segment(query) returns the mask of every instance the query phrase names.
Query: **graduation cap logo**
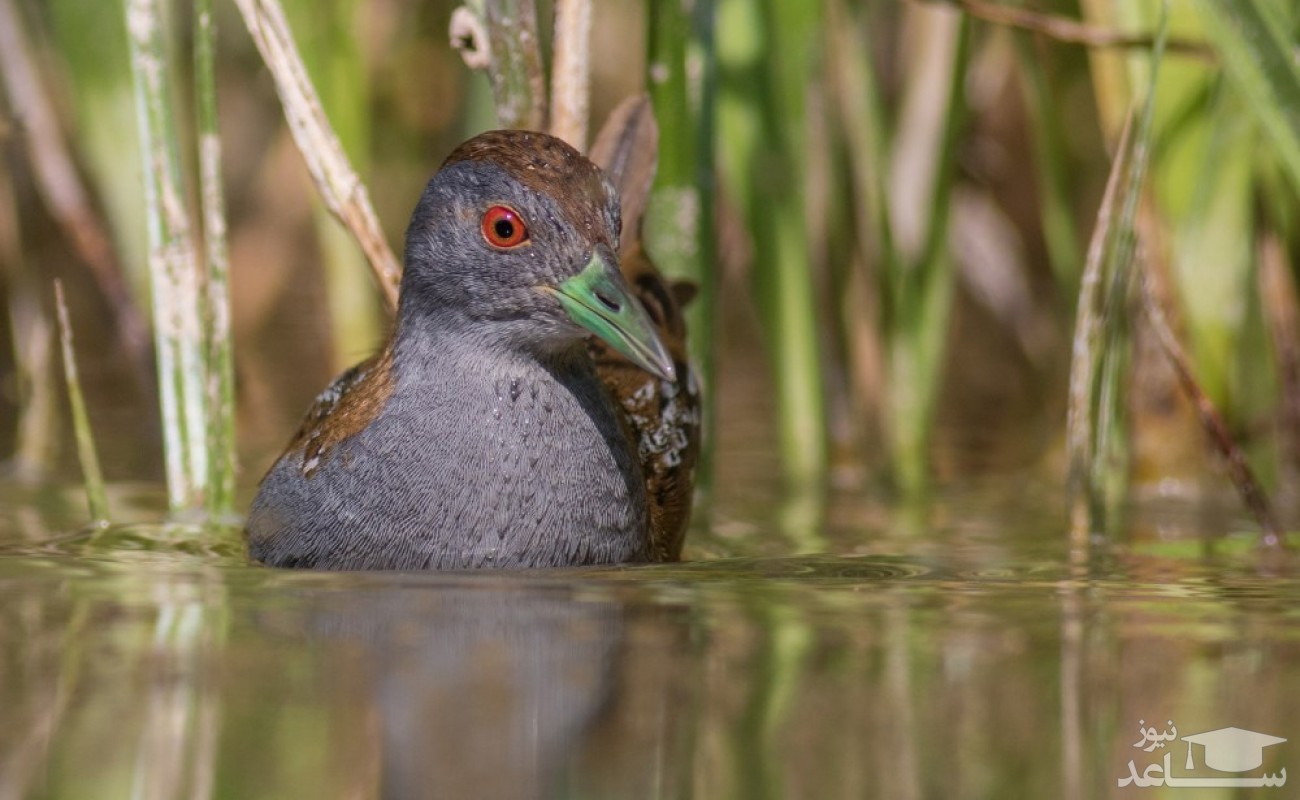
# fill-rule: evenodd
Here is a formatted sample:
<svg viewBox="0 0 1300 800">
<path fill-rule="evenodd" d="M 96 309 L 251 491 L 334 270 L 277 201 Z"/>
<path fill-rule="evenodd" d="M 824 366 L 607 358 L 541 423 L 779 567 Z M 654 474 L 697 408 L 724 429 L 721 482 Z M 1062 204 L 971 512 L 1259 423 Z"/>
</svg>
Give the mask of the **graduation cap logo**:
<svg viewBox="0 0 1300 800">
<path fill-rule="evenodd" d="M 1204 749 L 1204 764 L 1213 769 L 1225 772 L 1243 772 L 1253 770 L 1262 766 L 1264 748 L 1286 742 L 1287 739 L 1233 727 L 1219 729 L 1182 737 L 1182 741 L 1188 742 L 1186 770 L 1194 769 L 1192 744 L 1202 745 Z"/>
<path fill-rule="evenodd" d="M 1118 778 L 1117 788 L 1132 786 L 1143 788 L 1161 786 L 1176 788 L 1259 787 L 1283 787 L 1287 778 L 1285 767 L 1276 773 L 1253 777 L 1201 776 L 1192 774 L 1196 769 L 1194 758 L 1195 744 L 1204 748 L 1203 762 L 1206 767 L 1220 772 L 1241 773 L 1257 769 L 1263 764 L 1263 749 L 1288 741 L 1284 738 L 1233 727 L 1228 727 L 1182 737 L 1188 748 L 1184 775 L 1175 775 L 1171 768 L 1171 754 L 1167 749 L 1159 762 L 1149 764 L 1140 772 L 1134 759 L 1128 762 L 1128 775 Z M 1146 723 L 1140 720 L 1139 729 L 1143 739 L 1131 745 L 1150 753 L 1179 739 L 1176 726 L 1170 721 L 1170 730 L 1160 732 L 1154 727 L 1141 727 Z"/>
</svg>

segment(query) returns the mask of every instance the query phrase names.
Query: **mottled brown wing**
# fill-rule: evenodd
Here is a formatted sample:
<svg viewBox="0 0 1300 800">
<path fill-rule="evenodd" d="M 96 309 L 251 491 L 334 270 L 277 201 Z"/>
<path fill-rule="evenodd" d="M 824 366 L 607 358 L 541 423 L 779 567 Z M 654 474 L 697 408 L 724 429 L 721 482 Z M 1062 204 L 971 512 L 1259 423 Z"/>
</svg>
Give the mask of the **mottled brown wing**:
<svg viewBox="0 0 1300 800">
<path fill-rule="evenodd" d="M 672 290 L 635 243 L 632 250 L 621 255 L 622 271 L 653 320 L 674 361 L 678 380 L 670 382 L 654 377 L 596 339 L 589 344 L 600 377 L 621 408 L 637 448 L 646 483 L 653 554 L 658 561 L 673 561 L 679 558 L 691 510 L 694 478 L 700 439 L 700 405 L 699 388 L 687 359 L 684 322 Z"/>
<path fill-rule="evenodd" d="M 380 352 L 340 374 L 313 402 L 285 452 L 285 457 L 293 453 L 301 453 L 301 468 L 305 477 L 310 477 L 335 446 L 364 429 L 379 414 L 392 391 L 392 349 L 386 345 Z"/>
<path fill-rule="evenodd" d="M 700 389 L 687 359 L 686 328 L 680 304 L 694 292 L 687 284 L 672 285 L 663 278 L 643 250 L 640 239 L 641 220 L 655 172 L 658 134 L 648 97 L 642 95 L 626 100 L 611 114 L 592 148 L 591 159 L 602 168 L 620 193 L 623 217 L 620 251 L 621 272 L 654 321 L 659 334 L 671 354 L 677 373 L 677 382 L 664 381 L 645 372 L 601 342 L 593 340 L 589 346 L 601 378 L 624 413 L 625 422 L 636 443 L 646 483 L 653 554 L 658 561 L 678 560 L 691 512 L 695 468 L 700 444 Z"/>
</svg>

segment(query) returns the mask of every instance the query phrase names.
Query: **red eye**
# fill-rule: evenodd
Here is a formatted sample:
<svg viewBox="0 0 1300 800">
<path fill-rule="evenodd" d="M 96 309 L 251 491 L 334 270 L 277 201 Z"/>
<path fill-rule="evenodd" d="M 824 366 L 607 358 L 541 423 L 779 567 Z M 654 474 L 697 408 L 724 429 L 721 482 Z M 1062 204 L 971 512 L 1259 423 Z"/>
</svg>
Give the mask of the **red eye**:
<svg viewBox="0 0 1300 800">
<path fill-rule="evenodd" d="M 483 236 L 490 245 L 497 248 L 507 249 L 519 246 L 528 239 L 528 231 L 520 215 L 514 209 L 499 205 L 490 207 L 483 216 L 481 226 Z"/>
</svg>

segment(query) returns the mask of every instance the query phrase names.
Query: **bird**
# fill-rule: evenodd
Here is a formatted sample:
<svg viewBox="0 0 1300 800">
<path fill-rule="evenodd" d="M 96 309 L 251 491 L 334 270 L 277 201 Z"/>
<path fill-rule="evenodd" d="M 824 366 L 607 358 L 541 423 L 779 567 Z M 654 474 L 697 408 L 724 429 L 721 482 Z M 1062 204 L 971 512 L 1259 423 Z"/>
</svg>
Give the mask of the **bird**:
<svg viewBox="0 0 1300 800">
<path fill-rule="evenodd" d="M 624 236 L 617 184 L 628 177 L 628 147 L 653 117 L 643 99 L 635 113 L 614 114 L 601 137 L 613 179 L 564 141 L 536 131 L 502 130 L 480 134 L 457 147 L 425 186 L 408 226 L 398 308 L 390 336 L 375 355 L 340 375 L 314 402 L 289 444 L 260 483 L 245 525 L 250 558 L 269 566 L 341 570 L 530 568 L 669 561 L 680 558 L 699 443 L 699 388 L 687 360 L 680 302 L 690 296 L 690 285 L 665 281 L 644 253 L 637 230 L 648 186 L 640 166 L 631 197 L 637 216 Z"/>
</svg>

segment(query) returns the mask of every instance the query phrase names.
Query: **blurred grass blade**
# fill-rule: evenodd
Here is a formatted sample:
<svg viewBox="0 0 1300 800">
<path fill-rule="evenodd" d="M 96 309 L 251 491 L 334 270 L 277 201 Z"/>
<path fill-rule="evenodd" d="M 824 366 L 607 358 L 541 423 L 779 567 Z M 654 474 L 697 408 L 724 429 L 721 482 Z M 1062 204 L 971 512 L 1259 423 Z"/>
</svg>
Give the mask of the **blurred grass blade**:
<svg viewBox="0 0 1300 800">
<path fill-rule="evenodd" d="M 870 29 L 850 14 L 843 0 L 831 0 L 827 7 L 828 23 L 828 56 L 836 104 L 851 146 L 846 149 L 852 172 L 858 235 L 864 237 L 870 260 L 882 281 L 897 273 L 898 256 L 895 252 L 888 209 L 886 180 L 889 151 L 885 137 L 885 117 L 870 39 Z M 889 291 L 887 285 L 882 284 L 885 294 Z"/>
<path fill-rule="evenodd" d="M 1116 50 L 1096 48 L 1088 48 L 1087 53 L 1091 76 L 1091 85 L 1103 134 L 1107 140 L 1116 137 L 1126 122 L 1132 107 L 1132 96 L 1128 74 L 1129 54 Z M 1079 7 L 1085 23 L 1097 28 L 1126 29 L 1130 27 L 1123 18 L 1126 11 L 1132 13 L 1136 5 L 1127 0 L 1080 0 Z"/>
<path fill-rule="evenodd" d="M 123 25 L 122 2 L 85 3 L 80 0 L 47 0 L 41 4 L 43 22 L 49 26 L 48 50 L 59 58 L 43 61 L 42 73 L 53 96 L 62 98 L 69 144 L 84 171 L 88 187 L 111 234 L 111 240 L 127 287 L 143 323 L 145 340 L 138 357 L 140 394 L 157 391 L 149 385 L 156 380 L 154 351 L 149 316 L 151 312 L 148 264 L 148 220 L 140 184 L 144 168 L 140 147 L 123 147 L 123 132 L 133 131 L 137 123 L 135 94 L 127 27 Z"/>
<path fill-rule="evenodd" d="M 714 111 L 715 63 L 712 3 L 698 3 L 693 12 L 679 3 L 651 2 L 647 2 L 649 90 L 659 128 L 658 164 L 654 186 L 647 205 L 642 233 L 649 256 L 669 279 L 692 281 L 699 292 L 685 310 L 691 368 L 703 386 L 703 439 L 695 484 L 704 494 L 710 488 L 714 424 L 715 376 L 715 345 L 717 310 L 716 239 L 714 220 Z"/>
<path fill-rule="evenodd" d="M 57 315 L 65 377 L 72 416 L 74 433 L 81 465 L 91 520 L 96 526 L 106 526 L 109 521 L 107 497 L 104 481 L 76 365 L 72 331 L 61 282 L 56 280 L 54 284 Z"/>
<path fill-rule="evenodd" d="M 54 330 L 40 296 L 43 292 L 25 261 L 13 173 L 0 177 L 0 279 L 6 286 L 5 296 L 13 361 L 12 381 L 16 397 L 17 417 L 14 433 L 13 464 L 16 475 L 23 482 L 38 482 L 52 472 L 57 456 L 61 429 L 56 398 L 56 373 L 53 358 Z"/>
<path fill-rule="evenodd" d="M 171 79 L 171 69 L 165 44 L 165 21 L 159 0 L 126 0 L 125 9 L 135 87 L 139 136 L 145 164 L 144 186 L 148 220 L 150 277 L 153 295 L 154 330 L 160 394 L 169 503 L 173 510 L 201 508 L 208 478 L 206 378 L 199 271 L 186 208 Z"/>
<path fill-rule="evenodd" d="M 1153 195 L 1165 220 L 1161 228 L 1170 235 L 1167 241 L 1150 236 L 1151 252 L 1170 265 L 1180 303 L 1172 319 L 1193 360 L 1198 384 L 1237 429 L 1251 427 L 1253 421 L 1271 413 L 1274 399 L 1267 370 L 1243 369 L 1243 354 L 1257 352 L 1263 344 L 1252 284 L 1258 271 L 1256 244 L 1264 216 L 1278 199 L 1261 193 L 1263 181 L 1271 181 L 1292 196 L 1299 185 L 1264 122 L 1285 108 L 1260 108 L 1260 101 L 1239 78 L 1225 49 L 1214 64 L 1204 65 L 1171 61 L 1161 75 L 1161 108 L 1153 134 L 1161 158 L 1152 175 Z M 1177 4 L 1170 25 L 1185 29 L 1216 29 L 1213 36 L 1232 36 L 1228 19 L 1207 15 L 1200 4 Z M 1150 438 L 1139 473 L 1166 475 L 1172 469 L 1151 460 L 1166 458 L 1185 464 L 1175 447 Z M 1161 370 L 1168 375 L 1166 392 L 1176 388 L 1174 372 Z M 1184 413 L 1190 431 L 1198 426 L 1192 413 Z M 1244 4 L 1235 4 L 1231 14 L 1244 13 Z M 1160 258 L 1165 247 L 1172 253 L 1168 259 Z"/>
<path fill-rule="evenodd" d="M 814 36 L 820 17 L 818 4 L 751 3 L 744 0 L 723 0 L 718 7 L 718 51 L 720 66 L 719 135 L 728 145 L 719 152 L 730 195 L 741 206 L 754 246 L 754 282 L 763 329 L 777 387 L 778 430 L 784 474 L 791 487 L 800 491 L 821 485 L 827 469 L 826 422 L 816 308 L 801 185 L 806 87 L 812 73 Z M 780 63 L 765 56 L 774 51 L 783 54 Z"/>
<path fill-rule="evenodd" d="M 290 130 L 326 206 L 350 231 L 365 254 L 390 310 L 396 308 L 401 267 L 385 238 L 365 187 L 353 168 L 326 116 L 294 41 L 279 0 L 235 0 L 245 24 L 274 79 Z"/>
<path fill-rule="evenodd" d="M 364 14 L 364 0 L 331 0 L 323 14 L 318 0 L 282 0 L 287 21 L 294 34 L 307 75 L 341 147 L 357 174 L 366 175 L 370 161 L 374 116 L 372 104 L 371 60 L 367 51 L 370 38 L 357 35 L 355 21 Z M 325 284 L 331 340 L 331 365 L 337 372 L 353 365 L 360 353 L 370 352 L 388 329 L 383 308 L 374 302 L 372 277 L 368 275 L 363 254 L 349 238 L 353 235 L 334 218 L 327 205 L 313 204 L 312 218 Z"/>
<path fill-rule="evenodd" d="M 200 195 L 205 249 L 204 332 L 207 367 L 208 467 L 207 507 L 210 513 L 224 515 L 233 512 L 236 470 L 231 317 L 225 205 L 222 183 L 222 162 L 216 100 L 215 67 L 215 23 L 212 16 L 212 0 L 195 0 L 195 73 L 198 125 Z"/>
<path fill-rule="evenodd" d="M 1300 192 L 1300 68 L 1295 55 L 1295 44 L 1289 35 L 1289 28 L 1266 0 L 1197 0 L 1205 16 L 1205 29 L 1223 60 L 1227 73 L 1245 97 L 1270 138 L 1296 189 Z"/>
<path fill-rule="evenodd" d="M 955 262 L 948 244 L 956 166 L 957 140 L 965 119 L 965 94 L 971 44 L 970 20 L 952 10 L 908 8 L 927 49 L 913 61 L 898 130 L 891 177 L 891 219 L 901 255 L 890 278 L 886 335 L 889 351 L 890 434 L 894 478 L 905 494 L 917 498 L 929 484 L 929 452 L 935 409 L 941 384 L 955 275 Z"/>
<path fill-rule="evenodd" d="M 38 73 L 38 62 L 33 58 L 24 25 L 14 0 L 0 0 L 0 72 L 10 109 L 21 124 L 21 140 L 26 147 L 36 185 L 52 215 L 63 229 L 67 239 L 90 270 L 101 291 L 111 304 L 122 347 L 142 366 L 148 354 L 148 330 L 130 294 L 114 252 L 110 237 L 93 206 L 90 194 L 83 182 L 44 80 Z"/>
<path fill-rule="evenodd" d="M 1054 97 L 1047 73 L 1032 40 L 1028 34 L 1017 32 L 1013 34 L 1026 108 L 1030 116 L 1030 133 L 1033 141 L 1038 192 L 1041 205 L 1042 230 L 1052 268 L 1060 288 L 1069 296 L 1075 293 L 1081 268 L 1079 260 L 1079 242 L 1071 207 L 1071 192 L 1067 175 L 1066 148 L 1061 127 L 1062 116 L 1058 98 Z"/>
<path fill-rule="evenodd" d="M 824 160 L 829 188 L 824 248 L 832 266 L 831 298 L 840 341 L 836 362 L 843 373 L 837 385 L 842 397 L 829 407 L 840 415 L 831 422 L 841 452 L 854 447 L 863 466 L 873 470 L 895 462 L 886 451 L 885 411 L 888 397 L 884 375 L 887 351 L 885 333 L 890 324 L 890 282 L 898 272 L 899 257 L 895 249 L 890 219 L 886 181 L 891 156 L 885 133 L 887 122 L 876 53 L 871 37 L 875 29 L 866 8 L 851 9 L 843 0 L 831 0 L 826 7 L 827 108 L 833 117 L 825 136 L 831 149 Z"/>
</svg>

